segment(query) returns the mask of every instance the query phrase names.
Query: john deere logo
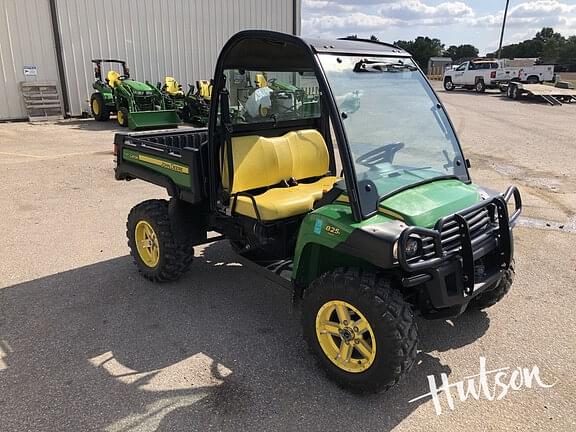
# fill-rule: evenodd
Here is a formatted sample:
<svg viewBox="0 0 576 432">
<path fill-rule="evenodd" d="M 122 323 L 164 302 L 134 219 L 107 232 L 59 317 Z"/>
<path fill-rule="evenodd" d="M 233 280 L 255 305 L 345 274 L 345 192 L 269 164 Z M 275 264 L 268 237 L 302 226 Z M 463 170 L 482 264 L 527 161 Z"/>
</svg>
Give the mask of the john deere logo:
<svg viewBox="0 0 576 432">
<path fill-rule="evenodd" d="M 182 174 L 188 174 L 189 170 L 187 166 L 181 165 L 147 155 L 135 152 L 128 150 L 124 150 L 124 158 L 132 160 L 142 162 L 153 165 L 176 172 Z"/>
</svg>

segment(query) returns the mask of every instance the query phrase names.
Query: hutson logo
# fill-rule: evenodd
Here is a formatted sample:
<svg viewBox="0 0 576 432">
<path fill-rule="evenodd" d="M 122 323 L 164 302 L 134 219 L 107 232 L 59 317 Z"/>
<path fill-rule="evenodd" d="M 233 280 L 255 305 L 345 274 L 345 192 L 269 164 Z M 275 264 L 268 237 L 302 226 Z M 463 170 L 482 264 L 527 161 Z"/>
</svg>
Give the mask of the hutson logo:
<svg viewBox="0 0 576 432">
<path fill-rule="evenodd" d="M 530 389 L 534 387 L 551 388 L 558 382 L 548 385 L 541 379 L 539 367 L 534 365 L 531 369 L 518 367 L 514 369 L 507 367 L 491 370 L 487 370 L 485 357 L 480 357 L 480 367 L 479 374 L 465 377 L 461 381 L 449 383 L 447 375 L 443 373 L 439 376 L 442 385 L 438 386 L 434 375 L 427 376 L 430 392 L 410 400 L 411 403 L 431 396 L 437 416 L 442 414 L 442 394 L 445 398 L 446 404 L 452 412 L 455 408 L 455 400 L 463 402 L 470 398 L 477 400 L 483 398 L 491 401 L 504 399 L 510 390 L 516 391 L 526 388 Z"/>
</svg>

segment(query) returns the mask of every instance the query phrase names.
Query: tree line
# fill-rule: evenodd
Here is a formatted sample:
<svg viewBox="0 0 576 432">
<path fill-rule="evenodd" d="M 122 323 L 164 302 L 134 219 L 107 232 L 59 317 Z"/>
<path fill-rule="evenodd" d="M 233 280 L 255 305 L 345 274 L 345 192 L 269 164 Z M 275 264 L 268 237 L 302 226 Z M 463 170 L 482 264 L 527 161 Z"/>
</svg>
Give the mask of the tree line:
<svg viewBox="0 0 576 432">
<path fill-rule="evenodd" d="M 516 57 L 540 58 L 542 63 L 551 64 L 556 64 L 566 66 L 572 66 L 576 67 L 576 36 L 565 37 L 549 27 L 544 27 L 532 38 L 519 43 L 507 45 L 502 48 L 501 58 L 518 58 Z M 487 55 L 496 57 L 498 53 L 492 53 Z"/>
<path fill-rule="evenodd" d="M 565 37 L 549 27 L 543 27 L 533 38 L 514 44 L 502 46 L 501 58 L 538 58 L 543 63 L 560 65 L 567 70 L 576 70 L 576 36 Z M 438 38 L 420 36 L 412 40 L 395 40 L 394 45 L 403 48 L 411 54 L 422 69 L 426 72 L 430 57 L 440 56 L 449 57 L 456 63 L 461 61 L 478 57 L 480 50 L 471 44 L 451 45 L 447 48 Z M 497 52 L 487 54 L 487 57 L 497 58 Z M 371 40 L 379 40 L 376 36 L 372 35 Z"/>
</svg>

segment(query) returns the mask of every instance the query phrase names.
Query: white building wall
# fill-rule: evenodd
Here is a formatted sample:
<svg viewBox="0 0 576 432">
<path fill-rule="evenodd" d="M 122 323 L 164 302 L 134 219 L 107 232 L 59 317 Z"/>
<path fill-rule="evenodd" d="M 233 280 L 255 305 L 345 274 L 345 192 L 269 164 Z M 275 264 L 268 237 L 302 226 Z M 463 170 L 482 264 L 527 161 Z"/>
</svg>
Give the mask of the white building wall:
<svg viewBox="0 0 576 432">
<path fill-rule="evenodd" d="M 187 90 L 187 83 L 194 84 L 196 80 L 211 78 L 220 49 L 231 35 L 243 29 L 269 29 L 289 33 L 294 31 L 294 9 L 299 22 L 300 0 L 76 0 L 57 0 L 57 10 L 63 54 L 66 83 L 69 97 L 71 115 L 79 115 L 84 111 L 89 112 L 88 101 L 92 92 L 93 66 L 89 60 L 96 58 L 112 58 L 127 59 L 131 77 L 141 81 L 148 80 L 153 83 L 163 80 L 165 75 L 174 76 Z M 300 31 L 297 23 L 296 32 Z"/>
<path fill-rule="evenodd" d="M 20 82 L 25 81 L 51 81 L 58 82 L 58 73 L 53 34 L 48 0 L 0 0 L 0 120 L 18 119 L 27 117 L 20 90 Z M 37 75 L 26 77 L 23 71 L 25 66 L 36 66 Z"/>
</svg>

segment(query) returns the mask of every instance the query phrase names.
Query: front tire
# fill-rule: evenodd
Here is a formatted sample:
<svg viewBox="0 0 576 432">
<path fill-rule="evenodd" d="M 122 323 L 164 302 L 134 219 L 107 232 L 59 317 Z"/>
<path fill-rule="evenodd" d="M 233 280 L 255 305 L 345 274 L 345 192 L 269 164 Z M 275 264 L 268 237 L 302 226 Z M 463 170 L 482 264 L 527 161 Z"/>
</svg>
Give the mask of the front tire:
<svg viewBox="0 0 576 432">
<path fill-rule="evenodd" d="M 444 81 L 444 89 L 447 91 L 453 91 L 455 87 L 451 79 L 450 78 L 446 78 Z"/>
<path fill-rule="evenodd" d="M 303 333 L 310 350 L 330 378 L 343 388 L 357 393 L 375 393 L 387 390 L 396 384 L 411 368 L 415 360 L 417 352 L 417 328 L 411 308 L 404 300 L 400 292 L 393 288 L 388 280 L 370 272 L 356 269 L 338 269 L 324 274 L 313 282 L 304 294 L 302 317 Z"/>
<path fill-rule="evenodd" d="M 164 200 L 147 200 L 135 206 L 130 212 L 127 222 L 127 229 L 128 245 L 135 264 L 140 272 L 146 279 L 156 282 L 163 282 L 176 280 L 187 271 L 193 261 L 194 251 L 191 242 L 181 238 L 177 238 L 172 231 L 168 209 L 168 202 Z"/>
<path fill-rule="evenodd" d="M 117 123 L 122 127 L 128 127 L 128 118 L 129 114 L 127 108 L 120 108 L 117 112 Z"/>
<path fill-rule="evenodd" d="M 503 299 L 510 290 L 512 286 L 515 276 L 514 262 L 512 262 L 509 268 L 504 273 L 503 277 L 492 287 L 472 299 L 468 307 L 469 309 L 478 310 L 485 309 L 493 306 Z"/>
</svg>

